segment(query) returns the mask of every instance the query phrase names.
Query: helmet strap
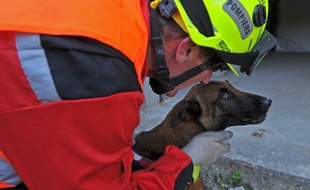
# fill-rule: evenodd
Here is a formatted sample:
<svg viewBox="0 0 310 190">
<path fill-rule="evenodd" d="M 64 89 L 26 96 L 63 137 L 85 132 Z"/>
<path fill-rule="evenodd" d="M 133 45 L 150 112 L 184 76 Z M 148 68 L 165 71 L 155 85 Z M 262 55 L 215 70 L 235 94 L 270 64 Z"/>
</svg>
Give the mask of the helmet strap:
<svg viewBox="0 0 310 190">
<path fill-rule="evenodd" d="M 200 65 L 197 66 L 175 77 L 171 78 L 169 76 L 169 70 L 167 66 L 163 67 L 158 66 L 158 64 L 156 64 L 156 72 L 158 76 L 158 79 L 154 78 L 150 78 L 150 82 L 149 82 L 154 92 L 158 94 L 162 94 L 172 90 L 177 86 L 189 79 L 195 76 L 208 69 L 214 71 L 221 69 L 219 70 L 227 70 L 227 65 L 221 59 L 217 58 L 209 60 L 208 60 Z"/>
<path fill-rule="evenodd" d="M 153 48 L 154 52 L 154 56 L 156 68 L 156 73 L 158 77 L 158 80 L 154 78 L 150 78 L 150 84 L 154 92 L 158 94 L 162 94 L 169 91 L 173 90 L 174 86 L 171 85 L 169 76 L 170 74 L 168 67 L 167 67 L 165 58 L 163 46 L 162 37 L 159 30 L 158 23 L 156 16 L 156 11 L 151 8 L 150 9 L 150 17 L 151 37 L 151 44 Z"/>
</svg>

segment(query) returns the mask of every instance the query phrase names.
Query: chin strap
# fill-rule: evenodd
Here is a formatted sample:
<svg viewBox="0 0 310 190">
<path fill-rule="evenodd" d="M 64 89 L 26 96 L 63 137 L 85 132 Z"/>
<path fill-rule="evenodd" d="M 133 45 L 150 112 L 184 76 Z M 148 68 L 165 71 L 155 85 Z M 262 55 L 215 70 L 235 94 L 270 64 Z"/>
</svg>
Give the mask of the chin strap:
<svg viewBox="0 0 310 190">
<path fill-rule="evenodd" d="M 172 78 L 169 77 L 170 74 L 169 69 L 166 64 L 166 60 L 165 59 L 163 46 L 162 37 L 160 33 L 155 11 L 159 10 L 154 10 L 150 7 L 150 12 L 151 34 L 151 43 L 153 47 L 156 69 L 157 78 L 150 78 L 150 85 L 155 93 L 160 94 L 171 91 L 178 85 L 208 69 L 214 71 L 220 69 L 222 70 L 227 69 L 227 66 L 221 59 L 217 58 L 207 61 L 198 66 L 195 67 L 187 71 L 176 77 Z"/>
<path fill-rule="evenodd" d="M 177 86 L 189 79 L 199 74 L 207 69 L 214 71 L 219 70 L 227 70 L 227 66 L 221 59 L 215 58 L 217 59 L 212 59 L 205 62 L 183 73 L 182 74 L 172 78 L 169 77 L 169 70 L 167 66 L 159 67 L 157 63 L 156 64 L 156 72 L 158 76 L 158 79 L 154 78 L 150 78 L 150 82 L 149 82 L 154 92 L 158 94 L 162 94 L 164 93 L 172 90 Z"/>
</svg>

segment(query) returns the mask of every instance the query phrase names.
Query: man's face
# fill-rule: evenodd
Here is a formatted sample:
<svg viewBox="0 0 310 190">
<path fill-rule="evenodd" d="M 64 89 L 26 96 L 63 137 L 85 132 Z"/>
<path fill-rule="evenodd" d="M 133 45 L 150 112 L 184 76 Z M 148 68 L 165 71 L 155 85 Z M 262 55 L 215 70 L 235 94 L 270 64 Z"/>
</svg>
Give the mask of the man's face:
<svg viewBox="0 0 310 190">
<path fill-rule="evenodd" d="M 207 56 L 203 58 L 200 56 L 200 50 L 198 46 L 196 45 L 187 45 L 191 48 L 187 48 L 187 46 L 185 46 L 187 49 L 186 53 L 176 53 L 181 49 L 179 44 L 181 43 L 182 39 L 178 39 L 180 40 L 173 40 L 168 42 L 164 42 L 164 47 L 166 63 L 169 69 L 170 73 L 170 78 L 172 78 L 178 76 L 187 71 L 199 65 L 208 60 Z M 175 96 L 178 91 L 179 90 L 200 82 L 205 83 L 209 83 L 211 76 L 213 72 L 210 70 L 206 70 L 201 73 L 191 78 L 177 86 L 171 91 L 167 92 L 166 95 L 171 97 Z"/>
<path fill-rule="evenodd" d="M 178 91 L 182 89 L 190 86 L 199 82 L 206 83 L 204 84 L 209 83 L 210 79 L 212 75 L 212 71 L 210 70 L 205 70 L 205 71 L 188 80 L 177 86 L 171 91 L 164 93 L 168 96 L 171 97 L 175 96 Z M 179 71 L 181 71 L 180 69 Z M 171 77 L 173 77 L 172 75 Z"/>
</svg>

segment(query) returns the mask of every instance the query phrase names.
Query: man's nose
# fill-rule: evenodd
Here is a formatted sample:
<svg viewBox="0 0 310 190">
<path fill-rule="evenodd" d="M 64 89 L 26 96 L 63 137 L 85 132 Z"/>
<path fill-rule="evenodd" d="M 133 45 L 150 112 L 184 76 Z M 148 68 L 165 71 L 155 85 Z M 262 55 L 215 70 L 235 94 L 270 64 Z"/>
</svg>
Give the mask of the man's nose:
<svg viewBox="0 0 310 190">
<path fill-rule="evenodd" d="M 210 81 L 211 77 L 213 73 L 212 71 L 208 70 L 206 70 L 204 74 L 204 78 L 200 81 L 201 83 L 208 84 Z"/>
<path fill-rule="evenodd" d="M 210 81 L 211 76 L 208 76 L 204 78 L 201 82 L 201 83 L 206 84 L 208 84 Z"/>
</svg>

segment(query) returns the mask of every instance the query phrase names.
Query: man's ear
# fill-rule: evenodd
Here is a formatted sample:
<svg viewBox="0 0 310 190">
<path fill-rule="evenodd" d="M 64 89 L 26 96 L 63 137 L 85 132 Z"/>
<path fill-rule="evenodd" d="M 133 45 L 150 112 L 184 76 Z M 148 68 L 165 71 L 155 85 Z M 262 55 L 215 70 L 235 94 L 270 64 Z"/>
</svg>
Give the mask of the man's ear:
<svg viewBox="0 0 310 190">
<path fill-rule="evenodd" d="M 189 36 L 187 37 L 186 37 L 182 40 L 180 42 L 177 48 L 176 54 L 176 58 L 179 63 L 183 63 L 183 62 L 187 61 L 187 58 L 188 60 L 192 52 L 193 48 L 195 45 L 192 40 L 191 40 Z"/>
</svg>

